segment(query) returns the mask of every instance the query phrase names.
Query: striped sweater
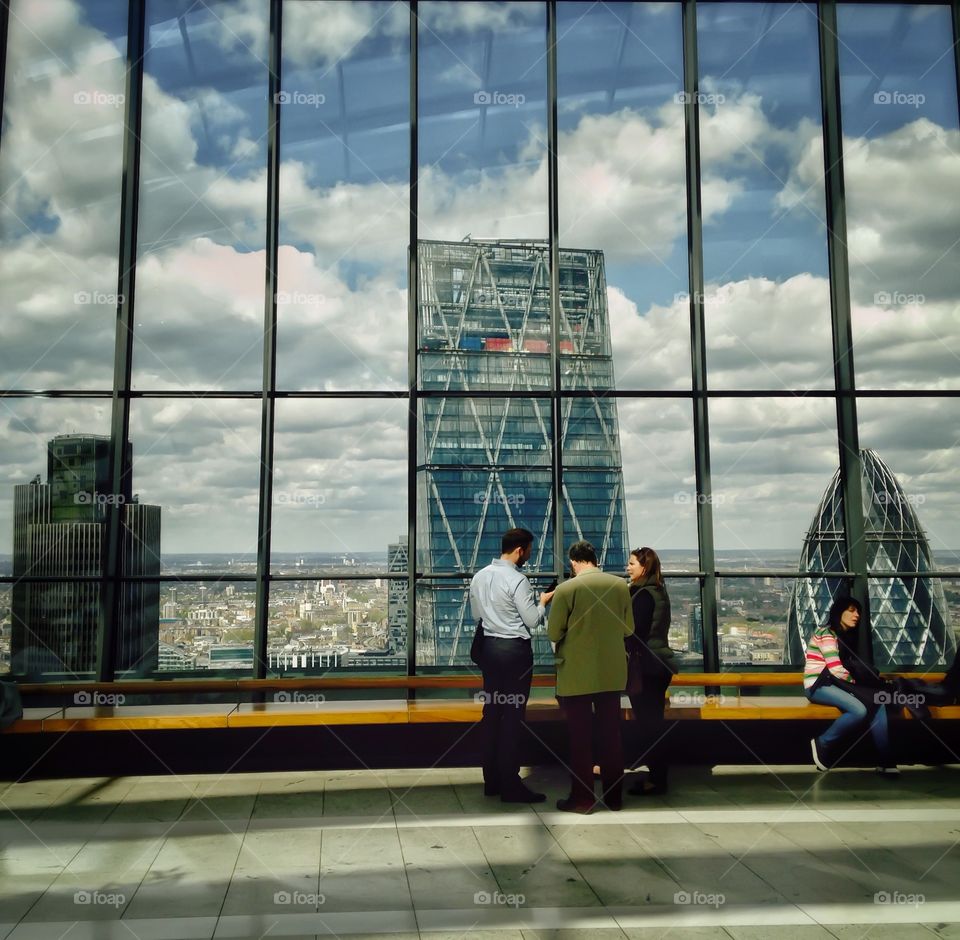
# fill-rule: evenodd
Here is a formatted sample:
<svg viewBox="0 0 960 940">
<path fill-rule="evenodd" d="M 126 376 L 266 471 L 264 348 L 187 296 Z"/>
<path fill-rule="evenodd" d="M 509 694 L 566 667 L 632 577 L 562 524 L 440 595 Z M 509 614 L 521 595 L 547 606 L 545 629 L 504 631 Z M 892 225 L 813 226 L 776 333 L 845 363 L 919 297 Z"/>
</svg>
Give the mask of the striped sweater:
<svg viewBox="0 0 960 940">
<path fill-rule="evenodd" d="M 804 676 L 803 684 L 805 689 L 809 689 L 816 681 L 825 666 L 835 677 L 852 682 L 852 678 L 841 662 L 837 637 L 826 625 L 816 629 L 811 636 L 806 649 Z"/>
</svg>

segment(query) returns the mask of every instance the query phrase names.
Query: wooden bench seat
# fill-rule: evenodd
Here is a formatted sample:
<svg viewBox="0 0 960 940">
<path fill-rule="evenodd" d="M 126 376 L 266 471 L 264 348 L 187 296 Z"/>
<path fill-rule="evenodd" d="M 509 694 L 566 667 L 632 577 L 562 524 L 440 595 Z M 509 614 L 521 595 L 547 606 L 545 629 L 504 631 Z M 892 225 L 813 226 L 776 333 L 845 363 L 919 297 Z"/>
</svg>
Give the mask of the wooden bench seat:
<svg viewBox="0 0 960 940">
<path fill-rule="evenodd" d="M 24 717 L 4 731 L 9 734 L 105 731 L 175 730 L 297 726 L 367 725 L 395 725 L 441 723 L 475 723 L 481 719 L 482 704 L 473 700 L 436 700 L 414 701 L 398 699 L 373 701 L 331 701 L 305 705 L 299 702 L 286 702 L 223 704 L 86 706 L 25 709 Z M 835 708 L 810 703 L 802 696 L 746 696 L 706 697 L 702 703 L 691 702 L 690 695 L 673 696 L 664 713 L 668 720 L 756 721 L 761 720 L 831 720 L 839 714 Z M 563 712 L 555 698 L 537 698 L 530 701 L 526 713 L 528 722 L 561 721 Z M 934 719 L 960 719 L 960 705 L 930 709 Z M 622 700 L 623 719 L 633 717 L 626 696 Z"/>
</svg>

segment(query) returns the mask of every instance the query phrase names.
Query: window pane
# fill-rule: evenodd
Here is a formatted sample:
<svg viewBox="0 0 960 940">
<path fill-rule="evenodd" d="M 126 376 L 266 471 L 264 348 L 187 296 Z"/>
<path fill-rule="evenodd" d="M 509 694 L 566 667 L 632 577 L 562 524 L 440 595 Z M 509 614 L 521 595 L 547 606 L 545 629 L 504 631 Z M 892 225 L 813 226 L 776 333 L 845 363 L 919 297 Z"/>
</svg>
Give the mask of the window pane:
<svg viewBox="0 0 960 940">
<path fill-rule="evenodd" d="M 420 238 L 460 241 L 466 238 L 543 239 L 547 236 L 546 65 L 546 16 L 544 3 L 443 2 L 424 0 L 419 5 L 419 74 L 420 176 L 418 221 Z"/>
<path fill-rule="evenodd" d="M 275 572 L 295 574 L 297 569 L 330 572 L 333 567 L 368 567 L 382 573 L 388 544 L 407 528 L 407 402 L 403 400 L 286 400 L 277 401 L 272 532 L 272 560 Z"/>
<path fill-rule="evenodd" d="M 831 388 L 834 382 L 825 226 L 817 13 L 814 4 L 712 2 L 697 4 L 701 101 L 699 105 L 704 224 L 703 235 L 707 356 L 711 388 Z"/>
<path fill-rule="evenodd" d="M 427 0 L 419 5 L 419 153 L 418 222 L 420 239 L 419 336 L 421 383 L 426 388 L 543 387 L 549 386 L 549 258 L 547 250 L 546 23 L 544 4 L 450 3 Z"/>
<path fill-rule="evenodd" d="M 908 399 L 861 399 L 858 404 L 864 478 L 864 497 L 868 570 L 879 575 L 885 572 L 922 573 L 942 568 L 958 568 L 955 533 L 960 522 L 956 504 L 954 444 L 957 437 L 955 409 L 951 402 L 935 399 L 912 398 Z M 939 578 L 914 578 L 874 578 L 870 584 L 871 616 L 875 656 L 886 665 L 930 665 L 953 661 L 953 624 Z"/>
<path fill-rule="evenodd" d="M 683 89 L 680 3 L 639 3 L 597 4 L 572 2 L 558 4 L 559 184 L 560 245 L 587 250 L 600 261 L 599 274 L 579 297 L 578 284 L 561 285 L 562 325 L 565 387 L 594 387 L 579 371 L 596 372 L 590 357 L 612 350 L 618 389 L 690 387 L 689 312 L 679 297 L 688 290 L 684 132 L 684 110 L 677 98 Z"/>
<path fill-rule="evenodd" d="M 162 583 L 160 590 L 160 637 L 157 670 L 164 673 L 223 672 L 230 676 L 252 673 L 255 602 L 255 582 L 192 582 L 188 580 Z"/>
<path fill-rule="evenodd" d="M 712 402 L 710 416 L 713 510 L 717 567 L 721 569 L 768 568 L 793 571 L 807 559 L 812 567 L 821 558 L 827 566 L 843 568 L 843 559 L 831 551 L 820 551 L 822 506 L 836 486 L 838 455 L 835 405 L 830 399 L 717 399 Z"/>
<path fill-rule="evenodd" d="M 416 593 L 417 615 L 417 666 L 434 667 L 441 672 L 454 666 L 465 667 L 471 672 L 479 674 L 479 669 L 468 657 L 476 626 L 471 616 L 469 596 L 469 580 L 427 581 L 418 581 Z M 551 671 L 554 666 L 554 656 L 544 627 L 533 632 L 532 641 L 536 671 Z M 545 591 L 552 579 L 548 577 L 530 577 L 535 594 Z M 478 570 L 490 562 L 489 557 L 478 566 Z"/>
<path fill-rule="evenodd" d="M 838 17 L 846 199 L 853 329 L 856 346 L 857 385 L 861 388 L 956 388 L 960 382 L 960 295 L 956 273 L 960 264 L 960 140 L 951 12 L 949 5 L 865 4 L 838 4 Z"/>
<path fill-rule="evenodd" d="M 6 573 L 14 577 L 41 576 L 68 578 L 75 576 L 101 576 L 107 513 L 122 499 L 111 491 L 109 468 L 109 402 L 101 401 L 32 399 L 3 401 L 2 409 L 4 432 L 0 437 L 4 475 L 0 505 L 0 540 L 11 563 Z M 11 589 L 11 655 L 14 672 L 56 674 L 66 678 L 91 672 L 95 667 L 97 631 L 100 619 L 99 584 L 92 581 L 65 581 L 48 583 L 18 583 Z M 127 524 L 136 510 L 126 505 L 121 511 Z"/>
<path fill-rule="evenodd" d="M 405 672 L 407 668 L 405 638 L 402 648 L 398 647 L 388 627 L 388 582 L 383 579 L 359 580 L 318 579 L 300 582 L 274 582 L 271 588 L 270 620 L 268 627 L 268 667 L 274 675 L 284 676 L 316 674 L 332 670 Z"/>
<path fill-rule="evenodd" d="M 11 611 L 12 589 L 9 584 L 0 584 L 0 675 L 8 674 L 11 669 L 11 645 L 12 615 Z M 4 575 L 10 575 L 9 566 L 4 564 Z"/>
<path fill-rule="evenodd" d="M 260 453 L 259 449 L 260 403 L 252 400 L 188 399 L 160 400 L 134 400 L 131 409 L 132 467 L 133 487 L 143 502 L 160 508 L 162 573 L 181 575 L 227 573 L 256 575 Z"/>
<path fill-rule="evenodd" d="M 672 567 L 685 568 L 685 557 L 667 551 L 660 555 L 665 573 L 665 583 L 671 602 L 671 623 L 669 633 L 669 645 L 674 650 L 676 664 L 680 670 L 693 671 L 702 670 L 704 643 L 699 580 L 671 577 L 669 572 Z"/>
<path fill-rule="evenodd" d="M 824 620 L 830 601 L 826 600 L 826 606 L 815 605 L 809 609 L 801 603 L 799 609 L 804 632 L 801 636 L 796 627 L 795 598 L 806 597 L 803 589 L 806 579 L 770 578 L 740 578 L 726 577 L 717 579 L 717 598 L 720 656 L 723 667 L 778 665 L 784 663 L 802 665 L 804 644 L 810 632 Z M 799 657 L 791 655 L 791 636 L 800 649 Z M 814 625 L 808 628 L 804 618 L 808 613 Z"/>
<path fill-rule="evenodd" d="M 699 565 L 692 417 L 690 402 L 665 399 L 618 399 L 618 408 L 629 536 L 627 550 L 649 545 L 660 554 L 665 567 L 675 570 L 698 571 Z"/>
<path fill-rule="evenodd" d="M 134 367 L 134 385 L 139 388 L 258 388 L 262 380 L 262 338 L 264 318 L 264 243 L 266 194 L 267 72 L 264 55 L 269 5 L 264 2 L 242 5 L 212 0 L 186 8 L 177 0 L 147 0 L 146 38 Z"/>
<path fill-rule="evenodd" d="M 0 299 L 4 312 L 4 341 L 0 346 L 0 388 L 111 388 L 113 379 L 113 353 L 117 303 L 119 222 L 126 43 L 126 6 L 82 0 L 14 1 L 10 6 L 3 109 L 3 145 L 0 149 L 0 243 Z"/>
<path fill-rule="evenodd" d="M 280 247 L 277 304 L 278 327 L 277 382 L 282 388 L 341 389 L 406 387 L 407 309 L 406 284 L 409 196 L 409 11 L 403 4 L 380 2 L 317 3 L 297 0 L 284 3 L 281 109 Z"/>
</svg>

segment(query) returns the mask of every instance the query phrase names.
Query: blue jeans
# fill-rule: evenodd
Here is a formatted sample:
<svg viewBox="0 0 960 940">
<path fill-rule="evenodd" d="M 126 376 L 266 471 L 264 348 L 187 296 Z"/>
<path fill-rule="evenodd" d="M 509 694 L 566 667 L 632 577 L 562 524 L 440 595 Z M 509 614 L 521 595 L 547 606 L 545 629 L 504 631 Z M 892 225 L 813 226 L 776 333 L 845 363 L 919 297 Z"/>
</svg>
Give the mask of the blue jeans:
<svg viewBox="0 0 960 940">
<path fill-rule="evenodd" d="M 882 766 L 893 766 L 894 762 L 890 748 L 886 707 L 882 705 L 876 708 L 872 715 L 869 708 L 853 695 L 834 685 L 827 684 L 819 687 L 811 693 L 807 692 L 807 697 L 813 702 L 838 708 L 841 714 L 818 739 L 825 751 L 834 750 L 842 741 L 862 732 L 868 724 Z M 850 741 L 851 747 L 855 741 Z"/>
</svg>

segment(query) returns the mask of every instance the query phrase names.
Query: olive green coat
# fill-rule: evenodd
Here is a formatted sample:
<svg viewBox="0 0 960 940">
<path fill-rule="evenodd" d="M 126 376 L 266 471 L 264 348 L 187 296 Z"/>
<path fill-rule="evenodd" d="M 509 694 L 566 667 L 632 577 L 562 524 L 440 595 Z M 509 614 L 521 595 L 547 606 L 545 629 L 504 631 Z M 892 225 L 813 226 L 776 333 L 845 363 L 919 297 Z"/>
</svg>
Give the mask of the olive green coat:
<svg viewBox="0 0 960 940">
<path fill-rule="evenodd" d="M 557 695 L 561 697 L 612 691 L 621 691 L 625 688 L 627 675 L 624 637 L 632 634 L 634 630 L 629 589 L 624 579 L 589 567 L 573 578 L 559 585 L 552 599 L 548 623 L 549 639 L 556 644 Z"/>
</svg>

